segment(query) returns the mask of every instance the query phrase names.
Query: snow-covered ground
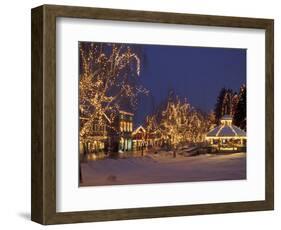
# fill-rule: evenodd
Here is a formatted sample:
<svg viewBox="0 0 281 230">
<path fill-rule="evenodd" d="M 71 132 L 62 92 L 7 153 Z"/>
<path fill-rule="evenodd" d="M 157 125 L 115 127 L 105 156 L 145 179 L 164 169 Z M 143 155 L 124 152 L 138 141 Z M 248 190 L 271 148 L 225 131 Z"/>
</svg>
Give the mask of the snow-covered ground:
<svg viewBox="0 0 281 230">
<path fill-rule="evenodd" d="M 143 157 L 133 157 L 118 159 L 110 159 L 110 158 L 94 161 L 89 161 L 81 164 L 83 182 L 79 185 L 84 186 L 111 185 L 132 184 L 158 183 L 177 182 L 207 181 L 222 180 L 231 180 L 246 179 L 246 153 L 220 154 L 219 155 L 209 154 L 187 157 L 179 155 L 175 158 L 169 153 L 162 152 L 158 154 L 150 154 Z"/>
</svg>

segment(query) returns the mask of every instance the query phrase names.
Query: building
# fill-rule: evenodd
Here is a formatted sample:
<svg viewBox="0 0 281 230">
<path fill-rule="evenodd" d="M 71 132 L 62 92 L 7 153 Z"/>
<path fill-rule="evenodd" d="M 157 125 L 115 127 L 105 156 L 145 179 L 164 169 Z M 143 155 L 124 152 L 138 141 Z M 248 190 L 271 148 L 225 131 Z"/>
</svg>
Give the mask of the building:
<svg viewBox="0 0 281 230">
<path fill-rule="evenodd" d="M 147 149 L 155 149 L 159 148 L 163 145 L 164 141 L 159 132 L 155 131 L 151 132 L 150 131 L 145 129 L 143 126 L 140 126 L 134 130 L 132 134 L 133 140 L 133 150 L 136 151 Z"/>
<path fill-rule="evenodd" d="M 147 135 L 147 147 L 150 148 L 155 148 L 153 149 L 157 148 L 162 147 L 165 142 L 165 141 L 162 137 L 162 136 L 159 131 L 155 131 L 151 132 L 148 132 Z"/>
<path fill-rule="evenodd" d="M 132 134 L 133 142 L 133 150 L 136 151 L 143 150 L 147 145 L 147 134 L 145 128 L 142 126 L 140 126 L 134 130 Z"/>
<path fill-rule="evenodd" d="M 116 130 L 118 130 L 117 135 L 118 147 L 118 151 L 131 151 L 133 142 L 132 140 L 133 122 L 133 116 L 134 114 L 129 112 L 123 111 L 119 111 L 119 115 L 117 119 L 117 125 Z"/>
<path fill-rule="evenodd" d="M 108 137 L 108 128 L 110 125 L 110 119 L 105 115 L 107 114 L 103 114 L 99 121 L 98 119 L 97 119 L 92 122 L 90 126 L 90 131 L 88 135 L 83 138 L 83 142 L 80 138 L 79 145 L 79 150 L 81 154 L 84 153 L 91 153 L 104 152 L 105 150 Z M 87 117 L 84 119 L 80 119 L 80 127 L 88 121 Z"/>
<path fill-rule="evenodd" d="M 246 132 L 241 129 L 238 127 L 232 124 L 232 117 L 229 115 L 225 115 L 221 118 L 220 123 L 220 124 L 221 125 L 217 126 L 206 134 L 206 140 L 208 144 L 212 151 L 224 152 L 229 151 L 233 152 L 238 151 L 246 151 L 246 143 L 247 141 Z"/>
<path fill-rule="evenodd" d="M 80 153 L 96 153 L 101 152 L 105 153 L 109 152 L 130 151 L 132 150 L 133 140 L 132 142 L 133 120 L 133 114 L 125 111 L 119 111 L 119 113 L 112 122 L 105 113 L 101 118 L 99 118 L 103 120 L 94 120 L 91 125 L 91 129 L 88 135 L 82 139 L 83 141 L 80 140 Z M 87 122 L 87 119 L 81 120 L 80 118 L 80 125 L 83 125 L 83 123 Z"/>
</svg>

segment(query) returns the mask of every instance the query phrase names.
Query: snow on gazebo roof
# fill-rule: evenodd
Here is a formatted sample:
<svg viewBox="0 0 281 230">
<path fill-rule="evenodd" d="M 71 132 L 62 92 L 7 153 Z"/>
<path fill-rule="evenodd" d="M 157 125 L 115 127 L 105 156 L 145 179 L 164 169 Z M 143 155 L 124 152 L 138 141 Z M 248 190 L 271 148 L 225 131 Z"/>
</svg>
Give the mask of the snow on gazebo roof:
<svg viewBox="0 0 281 230">
<path fill-rule="evenodd" d="M 229 115 L 224 115 L 221 119 L 221 124 L 213 129 L 207 133 L 206 137 L 208 138 L 209 137 L 246 137 L 246 132 L 241 129 L 238 127 L 232 124 L 232 117 Z"/>
<path fill-rule="evenodd" d="M 225 115 L 219 120 L 223 121 L 221 120 L 231 120 L 232 122 L 232 116 L 228 115 Z"/>
</svg>

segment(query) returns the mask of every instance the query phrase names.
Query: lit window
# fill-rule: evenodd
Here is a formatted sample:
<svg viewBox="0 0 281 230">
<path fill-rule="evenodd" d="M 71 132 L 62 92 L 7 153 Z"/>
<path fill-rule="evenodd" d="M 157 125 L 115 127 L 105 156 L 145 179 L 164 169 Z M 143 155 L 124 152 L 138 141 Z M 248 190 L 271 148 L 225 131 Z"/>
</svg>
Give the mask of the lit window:
<svg viewBox="0 0 281 230">
<path fill-rule="evenodd" d="M 124 146 L 124 139 L 122 137 L 119 144 L 121 150 L 123 150 Z"/>
<path fill-rule="evenodd" d="M 125 139 L 125 144 L 124 142 L 125 145 L 124 147 L 126 152 L 128 149 L 128 141 L 129 140 Z"/>
<path fill-rule="evenodd" d="M 123 122 L 120 122 L 120 131 L 123 132 Z"/>
<path fill-rule="evenodd" d="M 128 141 L 128 150 L 131 150 L 132 148 L 132 140 L 130 138 Z"/>
</svg>

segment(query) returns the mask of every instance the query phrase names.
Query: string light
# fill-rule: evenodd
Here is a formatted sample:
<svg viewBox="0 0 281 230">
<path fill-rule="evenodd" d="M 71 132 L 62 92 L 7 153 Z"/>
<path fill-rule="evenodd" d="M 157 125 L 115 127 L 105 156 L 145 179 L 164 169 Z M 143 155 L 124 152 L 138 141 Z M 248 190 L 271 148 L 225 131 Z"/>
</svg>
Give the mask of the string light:
<svg viewBox="0 0 281 230">
<path fill-rule="evenodd" d="M 198 111 L 196 110 L 188 103 L 186 97 L 183 102 L 177 97 L 173 100 L 170 98 L 168 99 L 167 106 L 162 110 L 152 115 L 146 116 L 146 127 L 148 136 L 153 136 L 153 134 L 157 134 L 156 136 L 165 142 L 176 148 L 179 144 L 183 144 L 189 142 L 197 143 L 199 142 L 203 142 L 205 137 L 206 132 L 208 131 L 212 123 L 212 122 L 208 117 L 204 116 Z"/>
<path fill-rule="evenodd" d="M 115 129 L 114 121 L 119 112 L 122 99 L 127 98 L 132 108 L 136 108 L 137 102 L 137 96 L 140 94 L 148 94 L 148 90 L 142 86 L 137 84 L 137 79 L 140 74 L 140 59 L 136 53 L 134 53 L 130 47 L 124 47 L 123 45 L 79 42 L 80 63 L 79 96 L 80 126 L 80 140 L 83 142 L 87 142 L 91 135 L 93 123 L 97 124 L 102 127 L 105 126 L 110 126 L 111 129 Z M 103 119 L 105 115 L 107 119 Z"/>
</svg>

